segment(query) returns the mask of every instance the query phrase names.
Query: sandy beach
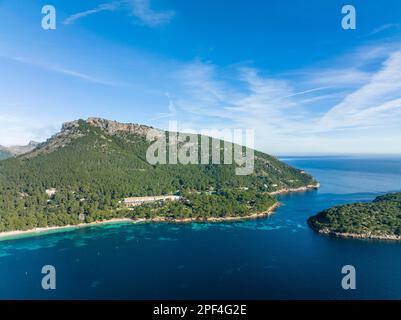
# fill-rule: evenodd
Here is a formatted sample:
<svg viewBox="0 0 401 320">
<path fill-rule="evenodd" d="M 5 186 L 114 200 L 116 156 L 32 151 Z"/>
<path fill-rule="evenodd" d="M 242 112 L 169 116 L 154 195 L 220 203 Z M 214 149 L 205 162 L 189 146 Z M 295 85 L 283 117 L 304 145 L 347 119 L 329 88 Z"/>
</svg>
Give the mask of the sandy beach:
<svg viewBox="0 0 401 320">
<path fill-rule="evenodd" d="M 57 226 L 41 228 L 36 228 L 27 230 L 23 230 L 9 231 L 0 233 L 0 241 L 6 239 L 11 239 L 23 235 L 32 235 L 54 231 L 66 229 L 75 229 L 87 227 L 104 224 L 127 222 L 131 223 L 150 222 L 162 222 L 179 223 L 202 222 L 213 222 L 234 221 L 250 219 L 254 219 L 264 217 L 271 215 L 281 204 L 278 202 L 264 212 L 256 213 L 246 216 L 231 216 L 219 218 L 212 217 L 205 219 L 188 218 L 176 219 L 171 219 L 164 217 L 158 217 L 150 219 L 146 219 L 144 218 L 140 219 L 116 218 L 108 220 L 98 221 L 90 223 L 83 223 L 76 225 Z"/>
<path fill-rule="evenodd" d="M 146 219 L 140 219 L 136 220 L 125 218 L 116 218 L 108 220 L 101 221 L 97 221 L 90 223 L 83 223 L 76 225 L 56 226 L 40 228 L 36 228 L 27 230 L 21 230 L 2 232 L 0 234 L 0 241 L 4 238 L 9 238 L 16 237 L 22 235 L 27 235 L 32 234 L 32 235 L 40 233 L 65 229 L 74 229 L 87 227 L 97 225 L 110 223 L 129 222 L 135 223 L 140 222 Z"/>
</svg>

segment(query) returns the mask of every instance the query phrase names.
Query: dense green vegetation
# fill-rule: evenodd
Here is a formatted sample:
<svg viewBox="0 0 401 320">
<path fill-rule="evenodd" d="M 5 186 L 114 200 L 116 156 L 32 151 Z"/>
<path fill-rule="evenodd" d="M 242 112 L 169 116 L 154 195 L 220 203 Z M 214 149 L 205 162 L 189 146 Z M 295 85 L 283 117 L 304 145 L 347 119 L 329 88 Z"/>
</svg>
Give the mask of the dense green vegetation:
<svg viewBox="0 0 401 320">
<path fill-rule="evenodd" d="M 228 190 L 213 194 L 208 193 L 192 194 L 184 194 L 184 201 L 170 201 L 160 204 L 153 204 L 136 207 L 131 211 L 127 213 L 126 217 L 143 218 L 147 218 L 164 217 L 172 219 L 183 219 L 187 218 L 194 219 L 223 218 L 227 216 L 234 217 L 245 217 L 253 213 L 259 213 L 267 211 L 278 201 L 267 193 L 261 193 L 253 191 L 238 191 Z"/>
<path fill-rule="evenodd" d="M 324 211 L 313 217 L 308 220 L 311 227 L 316 230 L 327 233 L 347 233 L 359 235 L 380 236 L 380 237 L 393 236 L 401 236 L 401 193 L 395 193 L 377 197 L 372 203 L 358 203 L 334 207 Z"/>
<path fill-rule="evenodd" d="M 264 210 L 273 199 L 259 195 L 263 192 L 268 192 L 283 188 L 295 188 L 315 183 L 312 177 L 279 161 L 275 158 L 259 152 L 255 152 L 255 172 L 248 176 L 235 176 L 236 165 L 150 165 L 146 160 L 146 151 L 150 143 L 142 135 L 123 132 L 112 134 L 81 120 L 74 129 L 52 138 L 29 154 L 0 161 L 0 231 L 17 230 L 24 230 L 36 227 L 59 226 L 110 218 L 136 214 L 141 216 L 154 214 L 203 216 L 244 215 L 258 209 Z M 119 210 L 119 203 L 124 197 L 151 195 L 174 194 L 187 194 L 191 203 L 169 203 L 162 207 L 137 209 L 133 211 Z M 56 193 L 50 196 L 46 195 L 46 189 L 56 188 Z M 252 199 L 245 201 L 237 199 L 252 195 Z M 215 195 L 198 193 L 215 191 Z M 242 191 L 242 195 L 236 193 Z"/>
</svg>

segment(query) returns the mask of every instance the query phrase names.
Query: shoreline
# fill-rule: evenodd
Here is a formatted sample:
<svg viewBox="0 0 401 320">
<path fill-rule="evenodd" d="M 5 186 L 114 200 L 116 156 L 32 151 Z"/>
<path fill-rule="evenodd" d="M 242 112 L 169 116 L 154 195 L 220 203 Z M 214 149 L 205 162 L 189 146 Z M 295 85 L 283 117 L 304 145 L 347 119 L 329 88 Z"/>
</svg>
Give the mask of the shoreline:
<svg viewBox="0 0 401 320">
<path fill-rule="evenodd" d="M 320 183 L 315 183 L 317 184 L 309 185 L 297 188 L 284 188 L 276 191 L 270 192 L 268 193 L 271 195 L 278 195 L 290 193 L 300 192 L 304 192 L 312 190 L 316 190 L 320 188 Z"/>
<path fill-rule="evenodd" d="M 202 222 L 214 222 L 237 221 L 261 218 L 270 216 L 281 204 L 279 201 L 263 212 L 259 212 L 244 216 L 211 217 L 202 219 L 196 218 L 181 218 L 173 219 L 165 217 L 158 217 L 150 219 L 142 218 L 138 219 L 122 218 L 115 218 L 108 220 L 104 220 L 87 223 L 81 223 L 76 225 L 56 226 L 39 228 L 35 228 L 27 230 L 19 230 L 0 232 L 0 241 L 5 240 L 12 239 L 15 237 L 22 236 L 37 235 L 52 231 L 57 231 L 65 229 L 77 229 L 104 224 L 125 222 L 130 223 L 153 222 L 181 223 Z M 320 187 L 320 183 L 309 185 L 297 188 L 285 188 L 269 193 L 271 195 L 278 195 L 296 192 L 305 192 L 311 190 L 317 189 Z"/>
<path fill-rule="evenodd" d="M 310 228 L 315 232 L 320 235 L 330 237 L 334 237 L 344 239 L 368 240 L 372 240 L 393 241 L 401 241 L 401 236 L 393 235 L 384 235 L 366 234 L 348 233 L 344 233 L 332 231 L 327 228 L 323 229 L 318 229 L 313 226 L 309 220 L 308 219 L 307 223 Z"/>
<path fill-rule="evenodd" d="M 281 202 L 278 202 L 273 205 L 266 211 L 254 213 L 246 216 L 237 216 L 217 217 L 201 218 L 203 219 L 195 218 L 182 218 L 174 219 L 163 217 L 158 217 L 151 219 L 143 219 L 143 222 L 163 222 L 180 223 L 203 222 L 215 222 L 234 221 L 254 219 L 271 216 L 277 208 L 281 206 Z"/>
<path fill-rule="evenodd" d="M 26 230 L 19 230 L 0 232 L 0 242 L 4 238 L 11 238 L 16 237 L 22 235 L 28 235 L 33 234 L 31 235 L 39 234 L 51 231 L 54 231 L 66 229 L 76 229 L 88 227 L 98 225 L 110 223 L 129 222 L 135 223 L 141 221 L 127 218 L 112 218 L 114 219 L 98 221 L 87 223 L 82 223 L 75 225 L 56 226 L 35 228 Z"/>
<path fill-rule="evenodd" d="M 327 230 L 328 229 L 322 230 L 316 230 L 316 229 L 312 227 L 310 228 L 319 234 L 325 236 L 330 236 L 338 238 L 347 239 L 368 240 L 373 240 L 394 241 L 401 241 L 401 236 L 393 235 L 383 235 L 367 234 L 345 233 L 338 232 Z"/>
<path fill-rule="evenodd" d="M 162 223 L 162 222 L 169 223 L 180 223 L 203 222 L 216 222 L 233 221 L 254 219 L 271 216 L 277 208 L 281 206 L 281 202 L 277 202 L 266 211 L 254 213 L 247 216 L 230 216 L 218 218 L 212 217 L 204 219 L 192 218 L 183 218 L 173 219 L 165 217 L 156 217 L 151 219 L 143 218 L 138 219 L 124 218 L 115 218 L 108 220 L 97 221 L 89 223 L 83 223 L 75 225 L 57 226 L 37 228 L 26 230 L 20 230 L 0 232 L 0 241 L 5 240 L 10 240 L 15 237 L 22 236 L 38 235 L 46 233 L 50 231 L 55 231 L 71 229 L 73 230 L 93 226 L 106 224 L 127 222 L 128 223 L 157 222 Z"/>
</svg>

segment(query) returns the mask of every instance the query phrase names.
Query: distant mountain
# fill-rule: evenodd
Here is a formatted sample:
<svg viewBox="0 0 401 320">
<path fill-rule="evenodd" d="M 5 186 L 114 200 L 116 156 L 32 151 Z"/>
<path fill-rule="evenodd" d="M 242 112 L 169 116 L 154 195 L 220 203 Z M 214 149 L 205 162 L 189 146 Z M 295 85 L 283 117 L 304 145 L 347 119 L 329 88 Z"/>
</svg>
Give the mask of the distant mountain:
<svg viewBox="0 0 401 320">
<path fill-rule="evenodd" d="M 14 156 L 25 154 L 30 152 L 36 148 L 40 143 L 39 142 L 31 141 L 30 141 L 28 145 L 22 146 L 12 146 L 8 147 L 2 146 L 0 144 L 0 152 Z"/>
<path fill-rule="evenodd" d="M 401 240 L 401 193 L 393 193 L 377 197 L 373 202 L 367 203 L 359 203 L 343 205 L 330 208 L 308 219 L 309 225 L 315 230 L 321 234 L 332 235 L 340 237 L 373 239 L 394 240 Z"/>
<path fill-rule="evenodd" d="M 12 153 L 11 155 L 10 153 L 6 151 L 0 150 L 0 160 L 2 160 L 6 159 L 10 157 L 12 157 Z"/>
<path fill-rule="evenodd" d="M 27 153 L 0 162 L 0 231 L 19 229 L 23 230 L 39 226 L 48 226 L 72 224 L 116 217 L 144 217 L 167 216 L 174 219 L 177 211 L 181 218 L 206 218 L 210 216 L 242 216 L 259 211 L 267 210 L 275 203 L 269 193 L 284 190 L 312 187 L 318 183 L 309 174 L 282 163 L 277 158 L 255 151 L 255 168 L 253 174 L 245 176 L 235 175 L 236 164 L 149 164 L 145 155 L 152 142 L 145 137 L 151 131 L 161 135 L 166 132 L 146 126 L 135 124 L 125 124 L 98 118 L 90 118 L 86 120 L 78 120 L 63 124 L 61 131 Z M 174 204 L 180 208 L 155 207 L 144 210 L 128 210 L 120 203 L 125 197 L 173 194 L 185 195 L 193 200 Z M 177 144 L 178 151 L 184 146 L 182 141 Z M 209 137 L 210 142 L 223 142 Z"/>
</svg>

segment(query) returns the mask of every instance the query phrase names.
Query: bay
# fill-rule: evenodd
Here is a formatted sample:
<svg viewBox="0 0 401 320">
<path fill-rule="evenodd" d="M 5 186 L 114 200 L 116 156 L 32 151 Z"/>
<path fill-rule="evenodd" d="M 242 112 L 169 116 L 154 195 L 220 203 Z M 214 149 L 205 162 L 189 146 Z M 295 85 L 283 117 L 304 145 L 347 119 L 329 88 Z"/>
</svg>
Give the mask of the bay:
<svg viewBox="0 0 401 320">
<path fill-rule="evenodd" d="M 401 242 L 395 242 L 331 238 L 319 235 L 309 229 L 306 223 L 307 218 L 330 206 L 355 202 L 367 202 L 384 193 L 401 190 L 401 157 L 361 157 L 288 157 L 281 159 L 290 164 L 308 171 L 321 182 L 322 187 L 317 191 L 284 195 L 279 198 L 283 204 L 271 217 L 255 220 L 220 223 L 199 223 L 179 224 L 157 223 L 120 223 L 89 227 L 0 241 L 0 299 L 401 299 Z M 41 288 L 41 270 L 44 265 L 54 265 L 57 273 L 57 289 L 46 291 Z M 357 289 L 345 291 L 341 286 L 341 268 L 345 265 L 354 265 L 357 275 Z"/>
</svg>

